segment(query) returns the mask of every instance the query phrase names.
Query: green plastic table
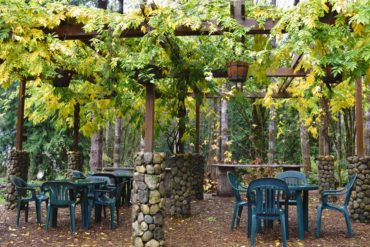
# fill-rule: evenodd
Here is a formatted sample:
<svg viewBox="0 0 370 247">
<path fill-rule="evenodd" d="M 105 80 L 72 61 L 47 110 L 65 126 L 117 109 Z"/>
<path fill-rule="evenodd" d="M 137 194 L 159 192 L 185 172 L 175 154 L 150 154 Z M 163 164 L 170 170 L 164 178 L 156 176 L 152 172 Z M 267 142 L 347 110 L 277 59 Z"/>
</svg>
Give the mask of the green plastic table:
<svg viewBox="0 0 370 247">
<path fill-rule="evenodd" d="M 309 193 L 307 193 L 311 190 L 316 190 L 318 189 L 318 185 L 308 184 L 306 185 L 288 186 L 290 191 L 290 192 L 295 194 L 295 198 L 297 202 L 296 208 L 297 208 L 298 233 L 298 239 L 303 240 L 304 238 L 304 231 L 308 231 L 308 213 L 309 209 L 308 205 L 309 201 Z"/>
<path fill-rule="evenodd" d="M 82 225 L 85 230 L 89 227 L 89 222 L 90 222 L 89 218 L 91 214 L 91 212 L 89 212 L 89 203 L 87 195 L 88 193 L 89 188 L 94 188 L 97 186 L 105 185 L 106 183 L 105 181 L 101 181 L 86 179 L 78 179 L 74 180 L 57 180 L 60 181 L 64 181 L 72 183 L 77 189 L 77 190 L 81 192 L 81 203 Z M 51 220 L 52 220 L 52 227 L 56 227 L 57 225 L 57 208 L 53 208 Z"/>
</svg>

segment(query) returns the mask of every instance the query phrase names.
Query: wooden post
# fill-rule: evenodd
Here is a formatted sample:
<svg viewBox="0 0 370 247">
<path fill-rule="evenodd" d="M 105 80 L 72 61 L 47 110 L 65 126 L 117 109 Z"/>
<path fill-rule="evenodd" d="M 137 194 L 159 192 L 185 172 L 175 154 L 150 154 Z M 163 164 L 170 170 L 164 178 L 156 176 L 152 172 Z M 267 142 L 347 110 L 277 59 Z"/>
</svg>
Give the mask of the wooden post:
<svg viewBox="0 0 370 247">
<path fill-rule="evenodd" d="M 196 128 L 196 136 L 195 149 L 195 153 L 200 153 L 200 101 L 197 97 L 196 99 L 196 118 L 195 122 Z"/>
<path fill-rule="evenodd" d="M 26 86 L 26 82 L 24 81 L 22 82 L 20 82 L 19 88 L 18 107 L 17 121 L 16 130 L 16 150 L 22 150 L 23 129 L 24 117 L 25 94 Z"/>
<path fill-rule="evenodd" d="M 79 132 L 80 118 L 79 113 L 80 115 L 80 104 L 78 103 L 77 102 L 74 106 L 74 124 L 73 131 L 74 129 L 73 138 L 73 145 L 72 150 L 75 152 L 79 151 L 78 150 L 78 142 Z"/>
<path fill-rule="evenodd" d="M 145 124 L 145 142 L 144 151 L 147 152 L 153 152 L 154 129 L 154 103 L 155 97 L 154 84 L 148 83 L 146 85 L 145 83 L 146 89 L 146 103 Z"/>
<path fill-rule="evenodd" d="M 363 135 L 364 137 L 363 122 L 363 117 L 362 98 L 362 83 L 361 78 L 356 81 L 356 142 L 357 156 L 363 156 L 364 154 L 364 140 Z"/>
<path fill-rule="evenodd" d="M 329 136 L 329 121 L 330 117 L 329 108 L 329 104 L 328 100 L 324 97 L 320 99 L 320 105 L 323 111 L 323 113 L 321 117 L 320 129 L 319 136 L 319 155 L 321 156 L 325 156 L 330 155 Z"/>
</svg>

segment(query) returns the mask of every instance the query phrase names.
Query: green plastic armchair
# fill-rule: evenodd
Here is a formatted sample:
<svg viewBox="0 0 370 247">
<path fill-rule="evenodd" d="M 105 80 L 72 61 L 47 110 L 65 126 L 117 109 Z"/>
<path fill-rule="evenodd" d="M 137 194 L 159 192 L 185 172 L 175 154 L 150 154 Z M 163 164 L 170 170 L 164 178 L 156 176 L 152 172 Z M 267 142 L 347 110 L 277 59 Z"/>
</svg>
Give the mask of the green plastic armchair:
<svg viewBox="0 0 370 247">
<path fill-rule="evenodd" d="M 251 246 L 254 246 L 256 233 L 257 231 L 259 220 L 280 220 L 283 242 L 283 246 L 286 247 L 288 227 L 288 200 L 290 192 L 286 183 L 280 179 L 270 178 L 260 178 L 262 179 L 257 179 L 251 182 L 248 187 L 247 194 L 249 204 L 248 211 L 249 216 L 248 225 L 248 237 L 251 236 Z"/>
<path fill-rule="evenodd" d="M 322 210 L 325 209 L 334 210 L 339 212 L 343 214 L 345 218 L 348 233 L 350 238 L 352 238 L 352 231 L 350 219 L 349 214 L 347 208 L 349 200 L 350 200 L 351 192 L 355 183 L 357 176 L 357 174 L 353 174 L 355 175 L 352 175 L 349 181 L 345 187 L 341 189 L 337 190 L 325 190 L 321 192 L 321 202 L 317 207 L 317 218 L 316 237 L 320 237 L 321 226 Z M 337 197 L 342 195 L 345 195 L 344 201 L 342 205 L 333 204 L 328 201 L 329 196 L 332 196 Z"/>
<path fill-rule="evenodd" d="M 75 231 L 75 219 L 76 197 L 76 189 L 74 185 L 70 182 L 58 181 L 54 181 L 50 182 L 47 182 L 42 185 L 42 191 L 49 194 L 50 202 L 48 206 L 45 227 L 46 232 L 49 226 L 49 222 L 51 218 L 52 212 L 53 209 L 62 208 L 69 208 L 70 212 L 70 228 L 72 233 L 76 232 Z"/>
<path fill-rule="evenodd" d="M 110 228 L 113 229 L 114 227 L 114 212 L 116 209 L 117 219 L 117 223 L 118 225 L 120 221 L 119 216 L 119 208 L 121 204 L 122 192 L 123 190 L 127 185 L 130 181 L 125 181 L 121 183 L 114 189 L 102 190 L 95 190 L 95 195 L 96 193 L 94 205 L 95 203 L 95 219 L 98 221 L 101 217 L 101 207 L 103 207 L 105 212 L 105 207 L 109 207 L 110 209 L 111 216 L 110 221 Z"/>
<path fill-rule="evenodd" d="M 227 172 L 227 177 L 232 189 L 235 199 L 234 205 L 234 209 L 231 224 L 231 229 L 232 231 L 235 225 L 235 218 L 236 220 L 236 225 L 239 226 L 240 224 L 240 220 L 242 212 L 244 206 L 248 206 L 248 202 L 242 200 L 240 194 L 240 192 L 247 192 L 247 187 L 244 186 L 240 184 L 240 183 L 234 174 L 230 172 Z"/>
<path fill-rule="evenodd" d="M 35 202 L 37 219 L 37 223 L 40 224 L 41 222 L 41 204 L 44 200 L 46 204 L 47 207 L 48 203 L 48 197 L 43 193 L 37 194 L 36 189 L 40 187 L 37 185 L 28 184 L 21 178 L 14 175 L 10 175 L 9 178 L 12 184 L 14 185 L 18 195 L 17 198 L 17 210 L 16 225 L 19 226 L 20 216 L 20 212 L 23 208 L 25 212 L 25 222 L 28 222 L 28 217 L 29 203 L 31 202 Z"/>
</svg>

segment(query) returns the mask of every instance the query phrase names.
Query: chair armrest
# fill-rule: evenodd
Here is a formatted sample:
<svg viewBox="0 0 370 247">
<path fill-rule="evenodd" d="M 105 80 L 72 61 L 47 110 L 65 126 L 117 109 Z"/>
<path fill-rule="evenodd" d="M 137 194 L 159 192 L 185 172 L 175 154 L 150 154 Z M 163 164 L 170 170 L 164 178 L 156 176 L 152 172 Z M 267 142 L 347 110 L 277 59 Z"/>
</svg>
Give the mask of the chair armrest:
<svg viewBox="0 0 370 247">
<path fill-rule="evenodd" d="M 341 195 L 344 193 L 345 193 L 345 188 L 340 188 L 342 189 L 334 190 L 325 190 L 321 192 L 322 196 L 326 196 L 325 197 L 329 195 L 334 195 L 332 196 Z"/>
<path fill-rule="evenodd" d="M 41 188 L 41 185 L 39 184 L 27 184 L 27 187 L 30 188 Z"/>
</svg>

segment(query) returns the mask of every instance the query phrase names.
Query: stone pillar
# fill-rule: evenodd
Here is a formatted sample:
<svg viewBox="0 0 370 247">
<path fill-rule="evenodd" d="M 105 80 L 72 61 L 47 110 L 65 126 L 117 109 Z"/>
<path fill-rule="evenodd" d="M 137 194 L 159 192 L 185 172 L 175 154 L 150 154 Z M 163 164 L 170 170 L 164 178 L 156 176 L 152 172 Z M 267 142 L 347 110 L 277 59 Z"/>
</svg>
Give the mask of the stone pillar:
<svg viewBox="0 0 370 247">
<path fill-rule="evenodd" d="M 335 189 L 334 165 L 334 160 L 335 160 L 333 156 L 327 155 L 329 156 L 322 156 L 318 157 L 317 161 L 318 165 L 319 185 L 319 190 L 322 191 L 322 190 Z"/>
<path fill-rule="evenodd" d="M 134 158 L 135 170 L 133 182 L 133 187 L 131 195 L 132 205 L 132 246 L 136 247 L 151 246 L 164 246 L 165 244 L 164 238 L 165 194 L 165 190 L 163 182 L 165 170 L 164 153 L 159 153 L 141 152 L 136 154 Z"/>
<path fill-rule="evenodd" d="M 349 166 L 349 177 L 356 173 L 357 175 L 357 179 L 354 187 L 352 192 L 351 199 L 349 203 L 350 213 L 352 219 L 357 222 L 370 223 L 370 156 L 360 157 L 354 156 L 348 158 Z"/>
<path fill-rule="evenodd" d="M 169 212 L 171 216 L 182 217 L 186 217 L 190 216 L 191 212 L 191 202 L 192 190 L 191 167 L 191 155 L 187 154 L 177 154 L 171 157 L 168 161 L 168 166 L 171 167 L 171 172 L 172 180 L 171 185 L 172 191 L 170 201 L 170 210 Z"/>
<path fill-rule="evenodd" d="M 6 206 L 7 209 L 14 209 L 16 205 L 17 195 L 17 193 L 14 186 L 10 181 L 9 177 L 11 176 L 9 175 L 15 175 L 27 181 L 28 175 L 28 170 L 30 162 L 29 155 L 26 151 L 16 150 L 11 150 L 9 157 L 9 160 L 7 166 L 7 183 L 6 187 L 7 191 L 6 200 L 7 201 Z"/>
<path fill-rule="evenodd" d="M 82 171 L 83 163 L 83 153 L 80 151 L 68 151 L 67 154 L 68 158 L 67 156 L 68 172 L 67 170 L 69 176 L 71 170 L 75 170 Z"/>
<path fill-rule="evenodd" d="M 194 198 L 199 200 L 203 200 L 204 189 L 203 187 L 204 179 L 204 175 L 205 161 L 204 157 L 199 154 L 192 154 L 191 157 L 191 173 L 192 189 L 192 193 Z"/>
</svg>

